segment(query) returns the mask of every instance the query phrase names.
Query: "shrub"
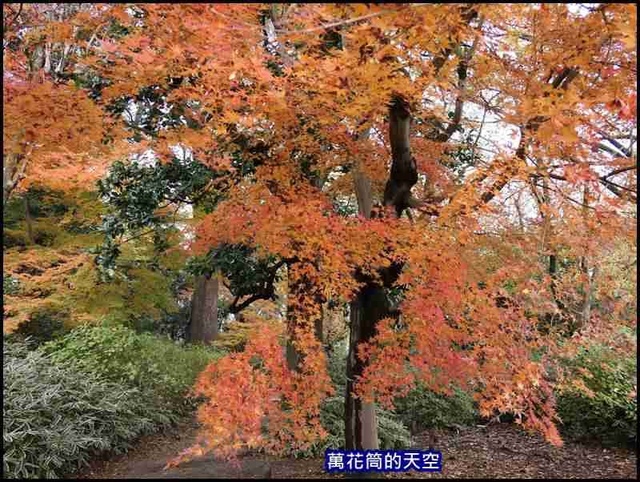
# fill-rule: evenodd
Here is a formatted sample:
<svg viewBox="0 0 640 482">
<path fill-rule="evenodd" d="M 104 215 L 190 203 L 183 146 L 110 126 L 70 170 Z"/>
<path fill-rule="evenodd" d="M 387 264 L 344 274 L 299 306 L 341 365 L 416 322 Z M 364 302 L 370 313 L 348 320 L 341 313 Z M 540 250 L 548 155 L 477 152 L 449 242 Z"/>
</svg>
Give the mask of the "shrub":
<svg viewBox="0 0 640 482">
<path fill-rule="evenodd" d="M 191 311 L 191 301 L 179 304 L 176 311 L 166 311 L 158 317 L 152 317 L 147 314 L 132 318 L 128 326 L 130 326 L 139 332 L 145 332 L 168 337 L 175 341 L 182 341 L 186 340 Z"/>
<path fill-rule="evenodd" d="M 455 389 L 452 396 L 441 395 L 427 389 L 420 384 L 403 397 L 395 400 L 396 411 L 402 421 L 414 431 L 430 428 L 450 428 L 459 425 L 472 425 L 477 419 L 477 412 L 471 395 L 459 389 Z"/>
<path fill-rule="evenodd" d="M 166 338 L 159 338 L 149 334 L 139 335 L 141 349 L 139 361 L 143 362 L 142 368 L 147 368 L 141 371 L 140 382 L 154 387 L 155 394 L 174 406 L 189 409 L 194 406 L 195 400 L 190 397 L 185 398 L 193 386 L 197 377 L 207 365 L 224 354 L 223 350 L 199 345 L 179 345 Z M 146 358 L 146 365 L 143 363 Z"/>
<path fill-rule="evenodd" d="M 26 233 L 21 230 L 4 228 L 3 233 L 3 248 L 7 249 L 19 246 L 23 247 L 28 245 L 29 241 Z"/>
<path fill-rule="evenodd" d="M 622 358 L 607 347 L 594 346 L 581 351 L 577 357 L 566 363 L 576 374 L 576 380 L 579 376 L 593 396 L 573 387 L 568 388 L 558 394 L 557 401 L 558 412 L 562 422 L 560 428 L 563 435 L 576 440 L 594 439 L 606 445 L 635 445 L 637 441 L 637 397 L 636 393 L 637 361 L 634 357 Z M 586 369 L 589 374 L 582 376 L 577 373 Z"/>
<path fill-rule="evenodd" d="M 314 444 L 309 450 L 293 452 L 294 457 L 313 457 L 322 456 L 327 449 L 345 448 L 344 395 L 346 388 L 346 348 L 343 340 L 336 343 L 331 352 L 328 363 L 329 373 L 336 389 L 336 396 L 327 398 L 321 406 L 320 418 L 323 428 L 328 432 L 328 436 L 322 441 Z M 381 449 L 407 448 L 411 446 L 411 437 L 409 431 L 395 412 L 376 406 L 376 413 L 378 421 L 378 436 Z"/>
<path fill-rule="evenodd" d="M 33 240 L 35 244 L 43 246 L 53 246 L 55 242 L 56 238 L 61 232 L 59 225 L 51 225 L 43 222 L 39 222 L 34 225 L 33 231 Z"/>
<path fill-rule="evenodd" d="M 53 308 L 49 307 L 43 307 L 30 314 L 28 318 L 19 324 L 12 334 L 14 336 L 24 341 L 34 348 L 44 343 L 52 340 L 62 335 L 65 331 L 64 322 L 68 315 Z"/>
<path fill-rule="evenodd" d="M 5 478 L 57 478 L 76 470 L 98 451 L 111 450 L 118 452 L 126 450 L 131 442 L 140 435 L 154 431 L 171 422 L 169 417 L 149 404 L 139 390 L 125 387 L 121 384 L 109 382 L 93 374 L 81 371 L 71 365 L 64 367 L 53 363 L 41 350 L 29 351 L 24 344 L 3 340 L 3 441 L 4 445 L 3 470 Z"/>
<path fill-rule="evenodd" d="M 83 326 L 75 329 L 65 336 L 44 346 L 45 351 L 50 354 L 53 362 L 59 364 L 73 364 L 83 371 L 96 374 L 106 380 L 123 383 L 139 389 L 147 394 L 150 402 L 162 407 L 169 407 L 173 410 L 190 409 L 195 401 L 185 397 L 192 386 L 196 377 L 212 360 L 221 355 L 222 351 L 200 346 L 181 346 L 166 338 L 161 338 L 147 333 L 139 334 L 129 328 L 118 326 Z"/>
</svg>

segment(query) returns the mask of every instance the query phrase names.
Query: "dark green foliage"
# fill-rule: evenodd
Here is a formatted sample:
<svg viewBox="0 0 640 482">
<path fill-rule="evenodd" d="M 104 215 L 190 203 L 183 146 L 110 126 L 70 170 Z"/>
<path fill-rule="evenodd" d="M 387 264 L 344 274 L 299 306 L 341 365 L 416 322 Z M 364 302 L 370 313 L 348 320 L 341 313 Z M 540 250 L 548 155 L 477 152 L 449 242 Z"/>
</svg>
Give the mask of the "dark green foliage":
<svg viewBox="0 0 640 482">
<path fill-rule="evenodd" d="M 43 225 L 36 225 L 33 229 L 33 240 L 34 244 L 42 246 L 53 246 L 57 236 L 59 235 L 60 231 L 57 227 L 53 226 Z"/>
<path fill-rule="evenodd" d="M 320 416 L 323 427 L 329 434 L 327 438 L 313 445 L 310 449 L 293 453 L 294 457 L 305 457 L 322 456 L 327 448 L 345 448 L 344 395 L 346 388 L 346 347 L 343 340 L 334 345 L 329 358 L 329 373 L 336 389 L 335 396 L 326 399 L 322 404 Z M 378 422 L 378 435 L 381 449 L 408 448 L 412 445 L 410 433 L 397 412 L 389 410 L 376 406 L 376 411 Z"/>
<path fill-rule="evenodd" d="M 461 134 L 461 141 L 456 149 L 450 153 L 449 157 L 442 162 L 451 169 L 457 182 L 462 182 L 467 171 L 477 165 L 481 158 L 475 148 L 478 132 L 471 130 L 465 133 L 463 128 L 459 125 L 458 129 Z M 449 113 L 449 116 L 453 116 L 453 113 Z"/>
<path fill-rule="evenodd" d="M 7 249 L 18 246 L 26 246 L 32 244 L 28 236 L 26 220 L 26 199 L 28 203 L 34 244 L 44 246 L 52 246 L 60 231 L 54 220 L 60 219 L 71 207 L 71 202 L 64 197 L 64 193 L 37 186 L 30 186 L 28 190 L 9 199 L 4 207 L 3 214 L 3 248 Z M 37 221 L 42 219 L 44 222 Z"/>
<path fill-rule="evenodd" d="M 32 244 L 43 246 L 53 246 L 57 237 L 62 232 L 57 226 L 50 224 L 33 222 L 32 229 L 33 243 L 29 239 L 25 223 L 21 224 L 20 229 L 3 229 L 3 248 L 7 249 L 15 247 L 25 247 Z"/>
<path fill-rule="evenodd" d="M 231 155 L 231 164 L 234 169 L 237 173 L 239 177 L 243 177 L 254 174 L 257 166 L 255 162 L 248 156 L 244 156 L 242 150 L 235 150 Z"/>
<path fill-rule="evenodd" d="M 196 160 L 181 160 L 174 158 L 170 163 L 145 166 L 134 163 L 114 163 L 107 178 L 99 182 L 100 195 L 110 208 L 110 213 L 103 218 L 102 230 L 105 234 L 103 244 L 95 249 L 96 263 L 101 273 L 102 281 L 112 280 L 116 274 L 117 261 L 121 253 L 121 245 L 125 239 L 133 239 L 145 233 L 153 233 L 154 249 L 157 255 L 170 247 L 167 225 L 173 221 L 165 215 L 159 214 L 158 208 L 174 203 L 184 202 L 193 204 L 206 212 L 211 211 L 224 196 L 224 188 L 221 192 L 211 188 L 211 181 L 229 173 L 213 171 Z M 229 281 L 229 288 L 236 299 L 228 307 L 229 312 L 236 313 L 257 299 L 273 299 L 275 295 L 273 283 L 277 281 L 277 270 L 283 263 L 272 257 L 262 258 L 257 257 L 253 248 L 235 245 L 223 245 L 211 251 L 208 255 L 192 259 L 187 268 L 188 273 L 198 275 L 221 271 Z M 237 133 L 233 138 L 237 148 L 232 153 L 232 163 L 235 175 L 242 177 L 254 171 L 256 164 L 269 148 L 263 141 L 248 139 Z M 153 269 L 160 269 L 159 265 L 154 268 L 154 258 L 146 263 Z M 137 320 L 144 322 L 148 328 L 150 320 Z M 141 94 L 148 95 L 156 91 L 152 90 Z M 178 83 L 185 80 L 177 79 Z"/>
<path fill-rule="evenodd" d="M 168 77 L 162 85 L 158 84 L 143 86 L 135 96 L 123 96 L 111 101 L 106 110 L 114 115 L 123 116 L 126 125 L 132 133 L 131 140 L 138 142 L 145 136 L 155 137 L 161 129 L 168 129 L 181 127 L 185 125 L 193 130 L 199 127 L 199 123 L 193 119 L 189 112 L 195 107 L 194 103 L 178 104 L 168 105 L 167 98 L 171 91 L 180 86 L 184 81 L 184 77 Z M 193 77 L 186 82 L 193 82 Z M 130 109 L 135 103 L 135 110 Z"/>
<path fill-rule="evenodd" d="M 15 247 L 26 247 L 29 243 L 28 237 L 26 232 L 19 230 L 4 228 L 3 231 L 3 249 L 7 249 Z"/>
<path fill-rule="evenodd" d="M 587 350 L 583 350 L 576 358 L 568 362 L 570 368 L 576 370 L 585 369 L 594 375 L 590 378 L 581 376 L 587 388 L 594 392 L 593 398 L 576 389 L 566 390 L 557 397 L 558 412 L 563 423 L 560 427 L 562 434 L 568 438 L 580 440 L 596 440 L 606 445 L 625 445 L 634 446 L 637 442 L 637 395 L 635 395 L 637 376 L 637 360 L 633 357 L 622 358 L 607 347 L 594 345 Z"/>
<path fill-rule="evenodd" d="M 99 191 L 104 201 L 108 203 L 121 219 L 122 229 L 138 229 L 159 220 L 154 214 L 155 210 L 164 202 L 177 201 L 193 202 L 213 177 L 213 171 L 196 161 L 184 161 L 174 158 L 170 163 L 151 166 L 142 166 L 136 163 L 127 163 L 117 162 L 113 164 L 106 178 L 98 182 Z"/>
<path fill-rule="evenodd" d="M 472 397 L 463 391 L 456 388 L 452 396 L 441 395 L 428 390 L 422 384 L 414 388 L 404 397 L 395 400 L 396 411 L 405 425 L 411 427 L 412 431 L 418 431 L 430 428 L 450 428 L 459 425 L 472 425 L 477 419 L 477 412 Z"/>
<path fill-rule="evenodd" d="M 191 307 L 191 303 L 187 302 L 179 306 L 178 310 L 174 312 L 167 312 L 156 319 L 150 316 L 145 315 L 132 319 L 127 326 L 130 326 L 138 332 L 146 332 L 164 336 L 169 338 L 174 341 L 185 340 L 188 326 L 190 322 Z"/>
<path fill-rule="evenodd" d="M 42 308 L 30 314 L 29 318 L 18 325 L 18 326 L 11 336 L 25 340 L 31 346 L 37 346 L 54 339 L 65 333 L 64 321 L 67 317 L 67 313 L 58 311 L 51 308 Z"/>
<path fill-rule="evenodd" d="M 219 270 L 228 281 L 228 288 L 237 299 L 228 307 L 228 312 L 237 313 L 242 304 L 238 304 L 241 297 L 252 297 L 256 299 L 266 299 L 275 300 L 275 284 L 279 279 L 277 271 L 284 264 L 272 256 L 262 258 L 257 256 L 256 250 L 248 246 L 223 244 L 212 250 L 204 257 L 192 258 L 187 266 L 187 270 L 195 275 L 200 275 Z"/>
<path fill-rule="evenodd" d="M 76 470 L 100 451 L 125 451 L 132 441 L 143 434 L 152 432 L 171 422 L 167 414 L 150 405 L 139 390 L 105 380 L 90 372 L 82 371 L 71 365 L 63 366 L 54 363 L 40 350 L 30 351 L 22 344 L 3 339 L 3 478 L 58 478 Z"/>
<path fill-rule="evenodd" d="M 70 208 L 69 201 L 64 199 L 64 193 L 47 188 L 33 185 L 24 193 L 13 196 L 7 201 L 3 214 L 3 226 L 6 228 L 16 228 L 25 218 L 24 198 L 28 196 L 29 202 L 29 212 L 33 218 L 55 218 L 64 215 Z"/>
<path fill-rule="evenodd" d="M 352 198 L 336 198 L 333 202 L 333 206 L 334 210 L 338 215 L 348 217 L 357 215 L 358 209 L 357 202 Z"/>
<path fill-rule="evenodd" d="M 343 39 L 341 34 L 338 30 L 334 29 L 329 29 L 324 32 L 323 38 L 323 51 L 328 52 L 332 49 L 343 50 Z"/>
<path fill-rule="evenodd" d="M 144 166 L 134 163 L 115 162 L 106 178 L 97 183 L 102 200 L 109 205 L 111 212 L 103 218 L 102 230 L 105 235 L 103 245 L 97 249 L 96 263 L 104 270 L 113 269 L 120 252 L 118 239 L 126 233 L 134 234 L 144 229 L 153 230 L 156 251 L 160 252 L 168 247 L 166 235 L 168 228 L 163 225 L 171 220 L 157 213 L 158 208 L 173 202 L 196 202 L 205 197 L 218 198 L 214 191 L 209 192 L 204 189 L 214 176 L 214 172 L 196 161 L 184 161 L 174 158 L 170 163 L 151 166 Z"/>
<path fill-rule="evenodd" d="M 95 192 L 74 192 L 72 196 L 65 192 L 54 190 L 36 185 L 31 185 L 27 191 L 17 194 L 9 199 L 4 210 L 3 241 L 3 247 L 7 249 L 18 246 L 38 245 L 50 247 L 56 245 L 72 236 L 92 233 L 96 231 L 98 227 L 96 221 L 100 206 Z M 29 219 L 28 224 L 26 213 L 28 203 Z M 31 227 L 31 241 L 28 234 Z"/>
<path fill-rule="evenodd" d="M 104 379 L 134 387 L 144 393 L 149 403 L 159 408 L 176 414 L 190 410 L 193 406 L 194 401 L 186 397 L 197 376 L 209 362 L 222 355 L 220 351 L 205 347 L 195 346 L 182 347 L 168 339 L 157 337 L 148 333 L 139 334 L 128 328 L 120 326 L 83 326 L 74 330 L 62 338 L 47 344 L 42 348 L 51 355 L 52 362 L 63 365 L 73 365 L 82 371 L 94 374 Z"/>
</svg>

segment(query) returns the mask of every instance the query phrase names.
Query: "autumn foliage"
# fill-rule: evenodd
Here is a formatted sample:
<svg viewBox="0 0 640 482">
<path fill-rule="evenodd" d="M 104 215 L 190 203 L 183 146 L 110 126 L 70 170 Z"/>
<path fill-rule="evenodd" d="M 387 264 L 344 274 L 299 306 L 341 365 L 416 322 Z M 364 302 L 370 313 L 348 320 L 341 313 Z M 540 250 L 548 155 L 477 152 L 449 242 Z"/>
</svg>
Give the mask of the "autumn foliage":
<svg viewBox="0 0 640 482">
<path fill-rule="evenodd" d="M 215 189 L 224 189 L 224 199 L 198 223 L 191 253 L 202 254 L 223 243 L 241 243 L 282 260 L 288 268 L 288 326 L 265 320 L 259 323 L 245 350 L 215 362 L 200 375 L 195 390 L 206 399 L 197 414 L 204 427 L 201 444 L 184 455 L 189 456 L 211 450 L 227 456 L 243 448 L 260 448 L 277 453 L 291 447 L 304 447 L 324 434 L 318 418 L 320 403 L 331 391 L 322 344 L 314 334 L 314 323 L 327 299 L 347 303 L 362 295 L 363 286 L 402 291 L 402 302 L 376 323 L 375 336 L 357 349 L 365 368 L 356 385 L 357 398 L 389 405 L 418 381 L 441 393 L 462 385 L 475 393 L 483 417 L 508 412 L 526 427 L 540 431 L 551 443 L 560 444 L 553 387 L 569 382 L 554 360 L 579 346 L 586 333 L 605 339 L 622 325 L 635 326 L 635 314 L 628 315 L 629 300 L 611 293 L 630 291 L 607 273 L 608 255 L 619 246 L 636 246 L 636 6 L 631 4 L 566 5 L 565 4 L 108 4 L 67 12 L 66 17 L 47 15 L 42 6 L 28 4 L 12 24 L 17 6 L 2 6 L 7 38 L 19 46 L 5 49 L 3 156 L 23 169 L 15 185 L 36 179 L 61 184 L 104 169 L 112 159 L 151 149 L 162 163 L 171 160 L 173 145 L 187 147 L 196 159 L 221 174 Z M 411 119 L 410 143 L 418 174 L 409 214 L 398 217 L 382 201 L 392 161 L 389 106 L 392 99 L 404 99 Z M 142 130 L 114 107 L 150 87 L 161 93 L 167 109 L 181 109 L 181 124 Z M 40 45 L 49 49 L 54 68 L 28 67 L 28 54 Z M 288 368 L 282 345 L 288 336 L 301 354 L 300 367 Z M 39 24 L 29 38 L 21 38 L 19 23 Z M 359 207 L 346 214 L 337 207 L 348 202 Z M 92 84 L 78 78 L 90 75 L 101 80 Z M 384 277 L 396 269 L 396 279 Z"/>
</svg>

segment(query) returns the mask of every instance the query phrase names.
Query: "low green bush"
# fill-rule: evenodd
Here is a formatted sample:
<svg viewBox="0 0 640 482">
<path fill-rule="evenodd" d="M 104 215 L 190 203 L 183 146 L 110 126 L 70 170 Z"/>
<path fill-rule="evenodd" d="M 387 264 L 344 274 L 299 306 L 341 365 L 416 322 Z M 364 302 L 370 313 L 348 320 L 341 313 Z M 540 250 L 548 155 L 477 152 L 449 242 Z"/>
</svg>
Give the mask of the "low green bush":
<svg viewBox="0 0 640 482">
<path fill-rule="evenodd" d="M 395 403 L 396 411 L 403 423 L 414 431 L 422 430 L 430 428 L 450 428 L 458 425 L 462 426 L 471 425 L 479 418 L 473 399 L 471 395 L 459 389 L 454 389 L 453 395 L 449 396 L 435 393 L 427 389 L 423 385 L 419 384 L 404 397 L 396 399 Z"/>
<path fill-rule="evenodd" d="M 88 461 L 97 451 L 124 451 L 134 439 L 145 433 L 150 433 L 172 422 L 169 415 L 150 404 L 139 390 L 106 380 L 94 374 L 83 371 L 72 365 L 62 366 L 54 363 L 40 350 L 28 350 L 28 346 L 15 341 L 3 340 L 3 478 L 58 478 L 74 471 Z"/>
<path fill-rule="evenodd" d="M 213 360 L 222 355 L 222 351 L 213 348 L 193 345 L 179 345 L 167 338 L 161 338 L 148 333 L 139 334 L 131 329 L 120 326 L 81 326 L 66 335 L 42 347 L 50 355 L 53 362 L 62 365 L 72 364 L 86 372 L 93 373 L 109 381 L 125 383 L 148 394 L 150 403 L 180 411 L 192 409 L 195 401 L 186 396 L 199 373 Z"/>
<path fill-rule="evenodd" d="M 295 457 L 315 457 L 322 456 L 326 449 L 336 449 L 345 447 L 344 395 L 346 388 L 346 347 L 343 341 L 335 344 L 332 348 L 328 362 L 329 372 L 336 391 L 336 395 L 325 400 L 321 406 L 320 418 L 323 428 L 328 432 L 328 436 L 305 451 L 297 451 L 291 454 Z M 376 414 L 378 422 L 378 436 L 381 449 L 390 449 L 409 448 L 411 444 L 411 434 L 396 412 L 376 406 Z"/>
<path fill-rule="evenodd" d="M 319 457 L 323 455 L 327 449 L 345 448 L 344 396 L 339 395 L 325 400 L 321 407 L 320 417 L 322 425 L 329 435 L 323 440 L 318 442 L 308 449 L 295 451 L 291 455 L 297 458 Z M 376 413 L 378 424 L 378 436 L 381 449 L 405 449 L 411 447 L 411 434 L 395 412 L 376 406 Z M 337 393 L 343 394 L 343 390 Z"/>
<path fill-rule="evenodd" d="M 595 440 L 605 445 L 625 445 L 634 446 L 637 442 L 637 398 L 636 392 L 637 369 L 637 359 L 633 357 L 621 357 L 605 346 L 593 346 L 583 350 L 573 359 L 567 362 L 568 367 L 582 380 L 587 388 L 593 392 L 591 396 L 575 388 L 569 388 L 560 393 L 557 398 L 557 409 L 562 422 L 560 426 L 561 432 L 565 437 L 577 440 Z M 580 374 L 580 370 L 586 370 L 591 374 L 586 376 Z"/>
<path fill-rule="evenodd" d="M 62 335 L 66 332 L 65 325 L 65 320 L 69 317 L 67 313 L 58 311 L 54 308 L 50 307 L 43 307 L 31 313 L 27 319 L 19 324 L 11 336 L 27 343 L 30 347 L 35 348 Z"/>
<path fill-rule="evenodd" d="M 50 224 L 42 221 L 35 223 L 33 230 L 33 240 L 35 244 L 43 246 L 53 246 L 57 237 L 62 233 L 59 226 L 54 224 Z"/>
<path fill-rule="evenodd" d="M 30 244 L 27 234 L 23 230 L 5 228 L 3 231 L 3 248 L 6 249 L 12 248 L 20 246 L 24 247 Z"/>
</svg>

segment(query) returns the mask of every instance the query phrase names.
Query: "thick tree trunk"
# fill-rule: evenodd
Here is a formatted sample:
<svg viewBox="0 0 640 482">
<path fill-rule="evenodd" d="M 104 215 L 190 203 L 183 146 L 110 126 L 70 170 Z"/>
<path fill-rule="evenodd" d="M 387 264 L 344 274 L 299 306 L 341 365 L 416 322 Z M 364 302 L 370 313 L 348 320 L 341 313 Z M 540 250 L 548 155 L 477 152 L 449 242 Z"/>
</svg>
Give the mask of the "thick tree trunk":
<svg viewBox="0 0 640 482">
<path fill-rule="evenodd" d="M 197 343 L 209 344 L 217 337 L 218 333 L 217 307 L 218 299 L 219 283 L 217 274 L 210 274 L 196 277 L 194 293 L 192 298 L 191 317 L 187 335 L 188 342 Z"/>
<path fill-rule="evenodd" d="M 371 450 L 379 448 L 377 429 L 377 421 L 375 411 L 375 403 L 366 403 L 352 395 L 357 380 L 362 374 L 366 366 L 357 356 L 357 348 L 359 344 L 368 342 L 375 334 L 375 327 L 378 321 L 387 315 L 387 307 L 386 296 L 382 288 L 368 284 L 361 291 L 355 301 L 351 303 L 349 349 L 347 363 L 347 383 L 345 397 L 345 436 L 346 450 Z"/>
<path fill-rule="evenodd" d="M 366 365 L 356 357 L 358 344 L 369 339 L 373 335 L 375 323 L 374 318 L 367 310 L 370 306 L 370 297 L 377 298 L 374 287 L 365 287 L 350 305 L 350 323 L 349 346 L 346 368 L 347 382 L 345 396 L 345 449 L 350 450 L 375 449 L 379 448 L 375 410 L 375 403 L 364 403 L 359 399 L 355 398 L 353 393 L 357 376 L 361 375 Z M 356 163 L 353 173 L 356 196 L 359 214 L 366 218 L 370 218 L 373 206 L 373 196 L 371 182 Z"/>
</svg>

